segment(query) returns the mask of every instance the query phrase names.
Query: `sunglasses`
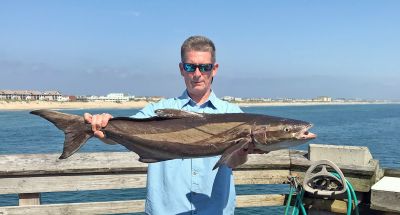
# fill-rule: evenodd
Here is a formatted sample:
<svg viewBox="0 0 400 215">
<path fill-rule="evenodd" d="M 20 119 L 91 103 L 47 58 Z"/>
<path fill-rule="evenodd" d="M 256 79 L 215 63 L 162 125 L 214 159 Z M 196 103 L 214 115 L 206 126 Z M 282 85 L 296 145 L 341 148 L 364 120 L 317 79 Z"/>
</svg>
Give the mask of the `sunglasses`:
<svg viewBox="0 0 400 215">
<path fill-rule="evenodd" d="M 182 63 L 183 65 L 183 69 L 187 72 L 195 72 L 196 68 L 198 68 L 200 72 L 208 72 L 212 71 L 212 70 L 214 66 L 214 64 L 196 64 Z"/>
</svg>

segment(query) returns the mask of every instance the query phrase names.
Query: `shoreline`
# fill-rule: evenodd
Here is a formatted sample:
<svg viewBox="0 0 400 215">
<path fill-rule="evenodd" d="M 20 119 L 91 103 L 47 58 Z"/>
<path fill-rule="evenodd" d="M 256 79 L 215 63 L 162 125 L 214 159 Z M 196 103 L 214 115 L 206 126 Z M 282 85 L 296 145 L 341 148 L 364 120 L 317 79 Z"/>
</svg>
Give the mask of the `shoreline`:
<svg viewBox="0 0 400 215">
<path fill-rule="evenodd" d="M 0 101 L 0 111 L 19 111 L 26 110 L 49 109 L 138 109 L 143 107 L 150 103 L 146 101 L 132 101 L 119 103 L 113 102 L 77 102 L 37 101 Z M 400 104 L 400 102 L 359 102 L 353 101 L 355 102 L 273 102 L 247 103 L 243 102 L 237 103 L 232 103 L 242 107 L 257 107 L 280 106 L 303 106 L 326 105 L 355 105 L 378 104 Z"/>
</svg>

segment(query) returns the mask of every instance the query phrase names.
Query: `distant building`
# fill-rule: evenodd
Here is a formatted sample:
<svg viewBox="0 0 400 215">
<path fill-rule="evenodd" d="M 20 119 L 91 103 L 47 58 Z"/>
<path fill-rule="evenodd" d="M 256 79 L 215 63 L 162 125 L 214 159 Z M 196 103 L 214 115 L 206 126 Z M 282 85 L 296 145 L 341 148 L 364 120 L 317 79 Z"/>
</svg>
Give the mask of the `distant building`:
<svg viewBox="0 0 400 215">
<path fill-rule="evenodd" d="M 240 97 L 233 97 L 229 96 L 225 96 L 221 98 L 223 99 L 221 100 L 224 100 L 230 102 L 240 102 L 244 101 L 244 99 Z"/>
<path fill-rule="evenodd" d="M 316 102 L 332 102 L 332 98 L 327 96 L 319 96 L 321 97 L 314 98 L 313 101 Z"/>
<path fill-rule="evenodd" d="M 221 98 L 223 99 L 221 100 L 228 101 L 234 101 L 234 97 L 230 96 L 225 96 Z"/>
<path fill-rule="evenodd" d="M 58 101 L 61 97 L 62 96 L 60 92 L 56 91 L 46 91 L 42 92 L 33 90 L 0 90 L 0 99 L 3 100 L 31 100 L 55 101 Z"/>
<path fill-rule="evenodd" d="M 105 96 L 85 96 L 84 98 L 80 97 L 77 99 L 84 101 L 84 100 L 89 101 L 97 101 L 114 102 L 126 102 L 135 98 L 134 96 L 130 96 L 126 94 L 120 93 L 110 93 Z"/>
<path fill-rule="evenodd" d="M 66 102 L 70 101 L 69 98 L 69 96 L 63 96 L 59 97 L 57 101 L 62 102 Z"/>
<path fill-rule="evenodd" d="M 71 96 L 68 96 L 68 100 L 71 101 L 77 101 L 77 97 L 73 95 L 69 95 Z"/>
</svg>

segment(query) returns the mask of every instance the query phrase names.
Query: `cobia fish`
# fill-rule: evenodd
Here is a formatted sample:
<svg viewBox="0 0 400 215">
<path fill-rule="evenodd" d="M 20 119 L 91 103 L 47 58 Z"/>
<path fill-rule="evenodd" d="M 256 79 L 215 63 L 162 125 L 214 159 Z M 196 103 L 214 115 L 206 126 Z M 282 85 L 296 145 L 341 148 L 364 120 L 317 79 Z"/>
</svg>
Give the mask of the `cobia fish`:
<svg viewBox="0 0 400 215">
<path fill-rule="evenodd" d="M 126 117 L 116 117 L 109 120 L 107 127 L 100 129 L 104 132 L 106 140 L 120 144 L 139 155 L 139 161 L 147 163 L 162 161 L 179 158 L 191 158 L 222 155 L 220 159 L 214 167 L 214 169 L 223 164 L 233 168 L 246 162 L 248 153 L 272 151 L 298 145 L 316 137 L 316 135 L 308 131 L 312 127 L 310 123 L 298 120 L 277 117 L 257 114 L 241 113 L 213 114 L 203 114 L 171 109 L 160 109 L 155 111 L 156 116 L 144 119 L 138 119 Z M 63 152 L 59 159 L 64 159 L 74 154 L 89 139 L 94 136 L 91 125 L 86 123 L 82 116 L 69 114 L 48 110 L 36 110 L 31 112 L 48 120 L 65 133 L 65 138 Z"/>
</svg>

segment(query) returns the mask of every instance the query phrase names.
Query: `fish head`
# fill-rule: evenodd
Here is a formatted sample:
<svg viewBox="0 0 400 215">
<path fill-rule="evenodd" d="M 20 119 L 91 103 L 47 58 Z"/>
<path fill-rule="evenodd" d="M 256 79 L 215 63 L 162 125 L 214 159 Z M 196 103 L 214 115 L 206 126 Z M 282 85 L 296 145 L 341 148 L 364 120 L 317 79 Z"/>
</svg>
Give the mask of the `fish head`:
<svg viewBox="0 0 400 215">
<path fill-rule="evenodd" d="M 299 145 L 304 143 L 312 139 L 316 138 L 315 134 L 310 132 L 309 130 L 313 125 L 307 122 L 298 120 L 282 118 L 277 118 L 266 123 L 262 125 L 257 125 L 253 128 L 252 133 L 253 141 L 255 145 L 255 148 L 264 151 L 270 151 L 277 150 Z"/>
</svg>

